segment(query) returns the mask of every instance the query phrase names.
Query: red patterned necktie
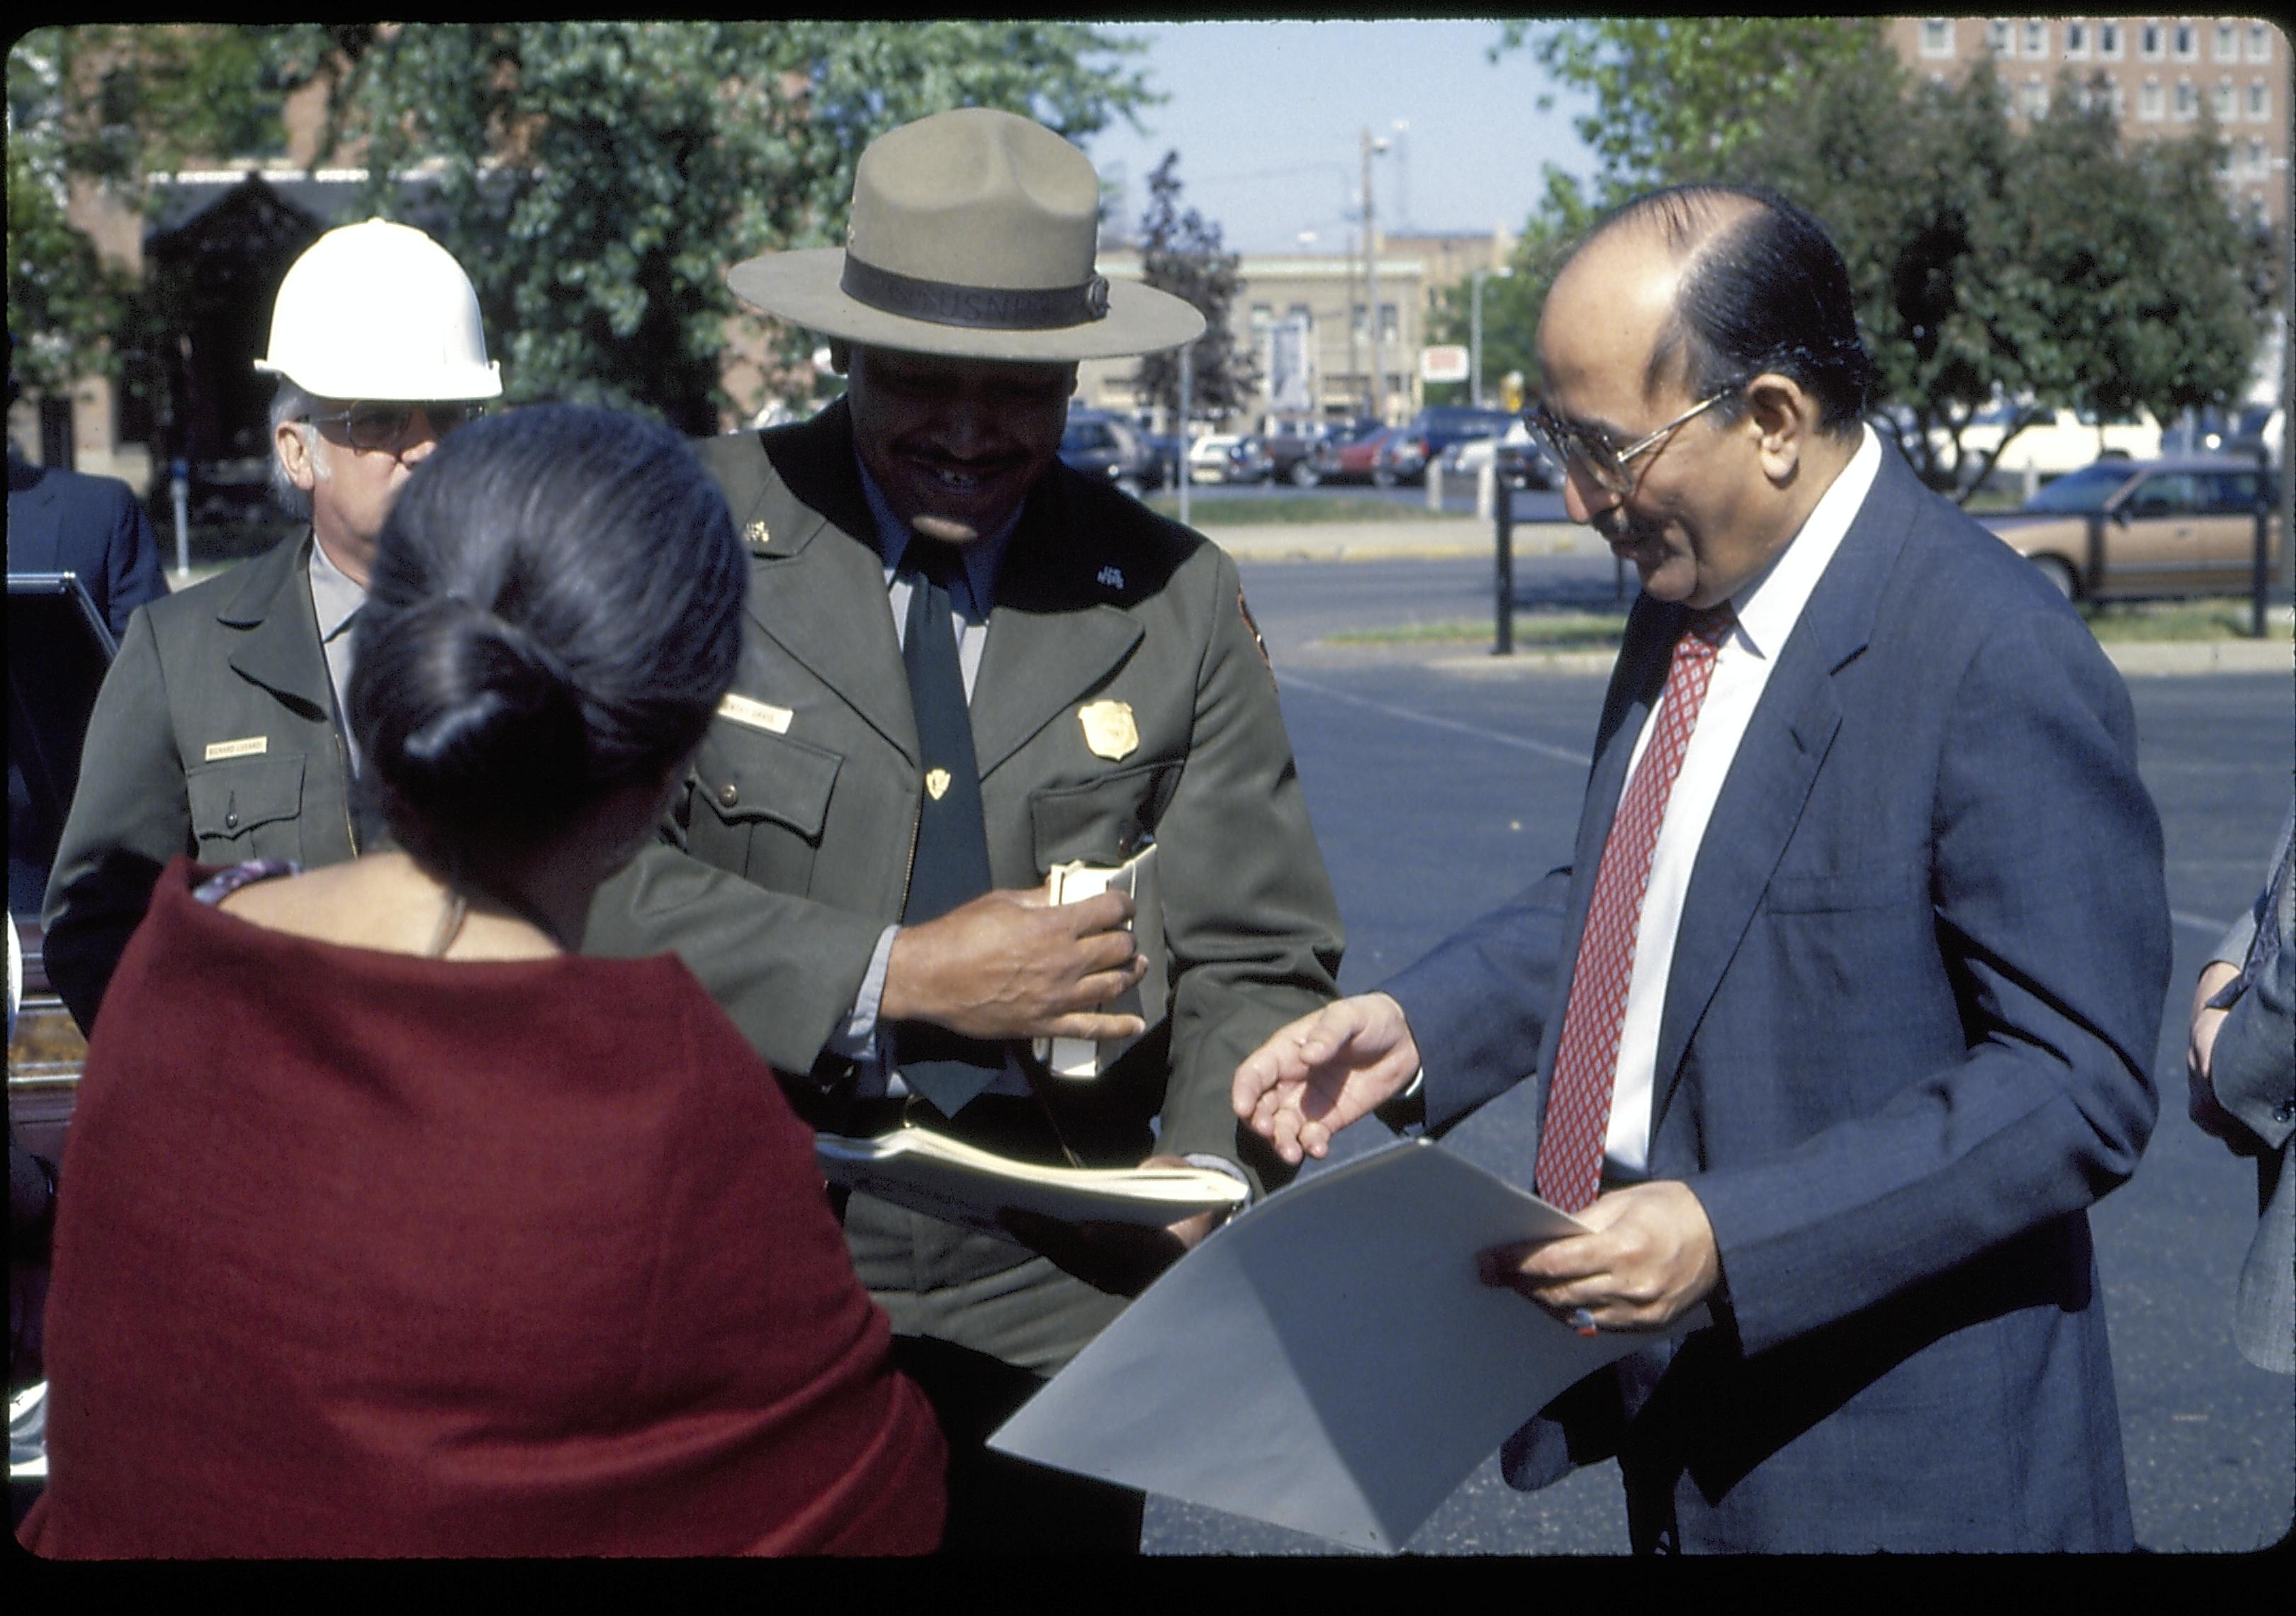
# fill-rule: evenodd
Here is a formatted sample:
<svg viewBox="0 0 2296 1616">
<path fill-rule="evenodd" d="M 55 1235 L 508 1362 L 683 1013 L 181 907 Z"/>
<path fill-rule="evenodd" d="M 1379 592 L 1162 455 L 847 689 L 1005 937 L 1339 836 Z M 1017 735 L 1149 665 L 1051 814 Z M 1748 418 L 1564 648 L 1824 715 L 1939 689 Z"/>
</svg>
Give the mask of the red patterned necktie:
<svg viewBox="0 0 2296 1616">
<path fill-rule="evenodd" d="M 1691 613 L 1674 650 L 1652 738 L 1620 800 L 1600 863 L 1571 983 L 1536 1162 L 1536 1181 L 1543 1198 L 1569 1212 L 1589 1204 L 1597 1190 L 1640 918 L 1658 834 L 1721 644 L 1735 619 L 1727 604 Z"/>
</svg>

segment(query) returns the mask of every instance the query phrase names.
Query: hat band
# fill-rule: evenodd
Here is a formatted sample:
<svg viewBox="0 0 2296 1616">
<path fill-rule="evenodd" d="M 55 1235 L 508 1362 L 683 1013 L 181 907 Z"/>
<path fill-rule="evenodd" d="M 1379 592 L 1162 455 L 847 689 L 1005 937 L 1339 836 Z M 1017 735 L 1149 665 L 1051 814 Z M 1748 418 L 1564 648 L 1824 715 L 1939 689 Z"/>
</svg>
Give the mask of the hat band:
<svg viewBox="0 0 2296 1616">
<path fill-rule="evenodd" d="M 1043 289 L 986 288 L 919 279 L 869 265 L 847 252 L 840 281 L 840 291 L 860 303 L 882 312 L 934 324 L 979 329 L 1022 331 L 1059 329 L 1086 324 L 1104 318 L 1108 310 L 1108 283 L 1099 275 L 1078 285 Z"/>
</svg>

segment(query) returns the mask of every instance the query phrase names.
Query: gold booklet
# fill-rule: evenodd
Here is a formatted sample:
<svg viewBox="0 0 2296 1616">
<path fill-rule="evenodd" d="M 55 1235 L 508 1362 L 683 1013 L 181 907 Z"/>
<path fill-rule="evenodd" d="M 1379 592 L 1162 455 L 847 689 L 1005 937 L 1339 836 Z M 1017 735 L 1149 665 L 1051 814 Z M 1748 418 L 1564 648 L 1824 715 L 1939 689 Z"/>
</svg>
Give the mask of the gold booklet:
<svg viewBox="0 0 2296 1616">
<path fill-rule="evenodd" d="M 1076 903 L 1113 889 L 1132 897 L 1136 912 L 1129 928 L 1148 966 L 1140 982 L 1100 1007 L 1107 1013 L 1140 1015 L 1151 1031 L 1168 1017 L 1169 1006 L 1169 987 L 1157 869 L 1157 848 L 1152 844 L 1114 868 L 1076 863 L 1056 865 L 1047 873 L 1051 903 Z M 1132 1038 L 1099 1042 L 1078 1038 L 1037 1039 L 1034 1050 L 1054 1077 L 1078 1080 L 1092 1080 L 1115 1062 L 1138 1038 Z"/>
</svg>

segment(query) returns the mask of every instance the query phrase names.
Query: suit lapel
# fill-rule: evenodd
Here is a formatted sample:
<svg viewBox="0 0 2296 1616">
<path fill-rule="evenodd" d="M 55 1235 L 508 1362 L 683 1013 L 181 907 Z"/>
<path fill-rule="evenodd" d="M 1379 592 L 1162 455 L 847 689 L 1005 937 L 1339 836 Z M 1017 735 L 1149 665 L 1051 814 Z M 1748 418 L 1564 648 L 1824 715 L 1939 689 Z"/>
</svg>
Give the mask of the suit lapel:
<svg viewBox="0 0 2296 1616">
<path fill-rule="evenodd" d="M 1717 799 L 1684 898 L 1653 1071 L 1653 1131 L 1679 1081 L 1685 1054 L 1799 821 L 1844 715 L 1834 676 L 1867 646 L 1882 595 L 1910 528 L 1914 508 L 1912 473 L 1885 444 L 1881 472 L 1782 649 Z"/>
<path fill-rule="evenodd" d="M 301 544 L 279 546 L 250 565 L 239 587 L 217 611 L 217 620 L 233 632 L 228 661 L 235 671 L 324 723 L 333 717 L 333 698 L 306 574 L 311 538 L 308 534 Z"/>
<path fill-rule="evenodd" d="M 984 778 L 1070 705 L 1107 679 L 1143 638 L 1144 630 L 1131 615 L 1093 593 L 1086 573 L 1091 554 L 1070 523 L 1060 472 L 1054 467 L 1033 488 L 1003 563 L 971 710 L 979 770 Z"/>
</svg>

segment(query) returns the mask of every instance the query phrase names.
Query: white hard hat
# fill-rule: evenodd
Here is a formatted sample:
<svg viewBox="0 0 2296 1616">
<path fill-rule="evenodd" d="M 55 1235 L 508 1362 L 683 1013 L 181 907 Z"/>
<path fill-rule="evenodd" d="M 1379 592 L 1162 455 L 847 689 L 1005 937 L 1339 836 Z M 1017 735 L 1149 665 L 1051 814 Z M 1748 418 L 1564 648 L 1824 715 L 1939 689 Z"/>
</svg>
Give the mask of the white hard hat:
<svg viewBox="0 0 2296 1616">
<path fill-rule="evenodd" d="M 469 278 L 453 256 L 420 229 L 373 218 L 328 231 L 301 254 L 283 278 L 275 303 L 267 356 L 254 362 L 257 370 L 285 376 L 310 394 L 326 398 L 424 400 L 494 398 L 502 393 L 498 365 L 488 359 L 477 299 Z"/>
</svg>

